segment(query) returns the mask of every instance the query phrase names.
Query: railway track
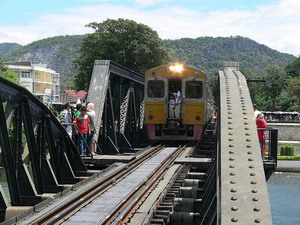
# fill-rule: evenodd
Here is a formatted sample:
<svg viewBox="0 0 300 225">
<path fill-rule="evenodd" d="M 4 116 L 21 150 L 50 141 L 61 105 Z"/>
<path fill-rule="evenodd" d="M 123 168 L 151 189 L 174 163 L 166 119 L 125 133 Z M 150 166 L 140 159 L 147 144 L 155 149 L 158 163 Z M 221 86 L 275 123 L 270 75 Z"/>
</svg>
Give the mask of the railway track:
<svg viewBox="0 0 300 225">
<path fill-rule="evenodd" d="M 43 214 L 43 210 L 39 213 L 35 213 L 31 218 L 19 222 L 19 224 L 79 224 L 85 222 L 89 222 L 89 224 L 111 224 L 122 223 L 129 220 L 131 216 L 141 203 L 162 178 L 166 171 L 173 163 L 176 158 L 187 146 L 175 147 L 168 147 L 160 145 L 149 149 L 143 154 L 137 156 L 135 160 L 125 165 L 120 166 L 105 176 L 97 182 L 93 182 L 87 187 L 80 190 L 59 202 L 53 202 L 53 206 L 47 206 Z M 89 212 L 97 209 L 103 213 Z"/>
</svg>

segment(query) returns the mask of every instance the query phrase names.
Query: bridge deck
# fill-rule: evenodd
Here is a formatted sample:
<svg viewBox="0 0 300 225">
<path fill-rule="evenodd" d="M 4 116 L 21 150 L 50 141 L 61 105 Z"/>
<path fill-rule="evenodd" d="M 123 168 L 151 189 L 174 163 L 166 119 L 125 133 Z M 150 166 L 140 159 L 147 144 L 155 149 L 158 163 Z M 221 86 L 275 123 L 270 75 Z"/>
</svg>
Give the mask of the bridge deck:
<svg viewBox="0 0 300 225">
<path fill-rule="evenodd" d="M 99 224 L 103 223 L 112 212 L 118 208 L 120 204 L 124 201 L 125 197 L 129 196 L 142 184 L 147 181 L 147 180 L 169 155 L 170 155 L 178 148 L 173 148 L 169 147 L 158 153 L 145 163 L 140 166 L 140 167 L 120 181 L 115 184 L 108 190 L 98 197 L 93 201 L 85 207 L 76 213 L 63 223 L 65 225 L 70 224 Z"/>
</svg>

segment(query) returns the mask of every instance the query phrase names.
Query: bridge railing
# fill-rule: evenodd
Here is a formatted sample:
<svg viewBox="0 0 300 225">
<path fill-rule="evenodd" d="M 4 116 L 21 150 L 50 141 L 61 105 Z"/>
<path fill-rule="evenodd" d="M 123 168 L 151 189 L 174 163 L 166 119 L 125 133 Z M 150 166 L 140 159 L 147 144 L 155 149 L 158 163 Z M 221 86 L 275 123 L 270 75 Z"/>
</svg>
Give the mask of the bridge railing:
<svg viewBox="0 0 300 225">
<path fill-rule="evenodd" d="M 266 151 L 263 157 L 263 161 L 266 162 L 271 162 L 275 164 L 277 167 L 277 161 L 278 143 L 278 130 L 271 127 L 266 127 L 268 128 L 259 128 L 256 130 L 266 131 Z"/>
</svg>

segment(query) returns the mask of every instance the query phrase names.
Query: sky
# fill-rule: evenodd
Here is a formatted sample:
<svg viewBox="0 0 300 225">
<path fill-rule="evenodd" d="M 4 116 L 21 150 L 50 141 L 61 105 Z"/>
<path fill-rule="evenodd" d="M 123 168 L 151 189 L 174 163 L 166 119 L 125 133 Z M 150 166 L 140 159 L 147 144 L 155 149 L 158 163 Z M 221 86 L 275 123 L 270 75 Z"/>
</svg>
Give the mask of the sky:
<svg viewBox="0 0 300 225">
<path fill-rule="evenodd" d="M 107 19 L 116 19 L 121 18 L 130 19 L 147 25 L 158 32 L 159 38 L 166 39 L 195 38 L 204 36 L 217 37 L 241 36 L 247 37 L 278 51 L 300 56 L 300 0 L 27 0 L 0 0 L 0 43 L 7 42 L 25 45 L 37 40 L 58 35 L 71 35 L 93 33 L 93 29 L 85 27 L 85 25 L 94 22 L 100 23 Z"/>
</svg>

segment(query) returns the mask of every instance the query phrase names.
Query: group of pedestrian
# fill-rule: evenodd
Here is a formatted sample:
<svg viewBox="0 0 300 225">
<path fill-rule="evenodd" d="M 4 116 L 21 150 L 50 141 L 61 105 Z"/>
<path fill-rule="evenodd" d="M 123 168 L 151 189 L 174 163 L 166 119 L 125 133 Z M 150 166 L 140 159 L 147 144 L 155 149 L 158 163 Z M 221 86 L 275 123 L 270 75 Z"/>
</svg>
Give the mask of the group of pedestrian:
<svg viewBox="0 0 300 225">
<path fill-rule="evenodd" d="M 64 125 L 67 132 L 71 139 L 76 143 L 81 156 L 90 155 L 90 154 L 95 155 L 95 140 L 94 136 L 95 132 L 95 123 L 94 125 L 95 118 L 94 103 L 88 103 L 85 107 L 81 104 L 77 104 L 75 112 L 71 112 L 69 103 L 66 103 L 63 107 L 63 109 L 59 115 L 60 122 Z"/>
</svg>

